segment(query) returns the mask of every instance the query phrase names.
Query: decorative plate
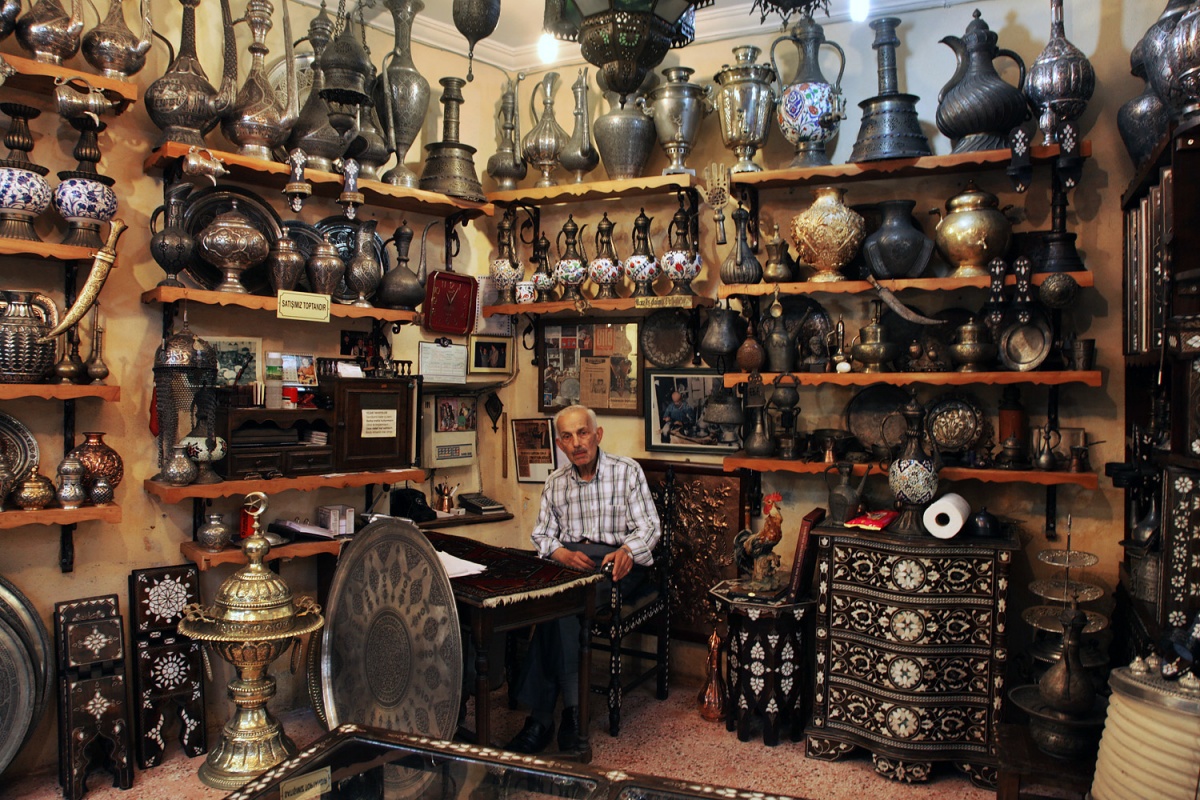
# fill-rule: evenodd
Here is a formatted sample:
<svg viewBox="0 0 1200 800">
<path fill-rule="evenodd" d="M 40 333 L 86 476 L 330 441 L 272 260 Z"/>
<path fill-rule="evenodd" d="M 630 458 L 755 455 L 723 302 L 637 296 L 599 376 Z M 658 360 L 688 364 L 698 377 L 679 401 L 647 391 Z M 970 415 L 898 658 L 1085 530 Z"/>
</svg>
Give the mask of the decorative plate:
<svg viewBox="0 0 1200 800">
<path fill-rule="evenodd" d="M 908 424 L 898 412 L 910 399 L 909 393 L 902 388 L 890 384 L 878 383 L 867 386 L 853 396 L 847 404 L 844 415 L 847 428 L 865 449 L 883 448 L 887 449 L 896 447 L 903 443 Z"/>
<path fill-rule="evenodd" d="M 356 249 L 359 222 L 348 219 L 343 215 L 334 215 L 318 221 L 313 227 L 318 235 L 318 241 L 322 234 L 327 235 L 336 248 L 340 257 L 347 262 L 353 257 Z M 357 293 L 351 290 L 343 277 L 340 281 L 333 297 L 336 302 L 347 304 L 353 303 L 357 298 Z M 375 254 L 380 263 L 385 275 L 389 268 L 389 260 L 384 241 L 378 232 L 375 232 Z M 367 294 L 367 299 L 374 297 L 375 292 Z"/>
<path fill-rule="evenodd" d="M 219 214 L 231 210 L 236 199 L 238 211 L 243 213 L 256 228 L 266 236 L 270 247 L 283 235 L 281 218 L 266 200 L 252 191 L 234 186 L 222 184 L 217 186 L 206 187 L 194 192 L 185 199 L 184 227 L 191 236 L 195 237 Z M 197 246 L 194 250 L 190 264 L 183 271 L 203 289 L 212 290 L 223 280 L 223 273 L 203 259 Z M 266 261 L 241 273 L 241 282 L 251 294 L 270 294 Z"/>
<path fill-rule="evenodd" d="M 47 708 L 54 684 L 53 678 L 54 670 L 53 652 L 49 634 L 35 606 L 16 586 L 0 576 L 0 620 L 8 623 L 22 641 L 28 653 L 35 671 L 34 716 L 26 738 L 31 734 Z"/>
<path fill-rule="evenodd" d="M 803 360 L 814 356 L 823 360 L 827 357 L 828 334 L 833 330 L 833 324 L 829 315 L 822 305 L 810 296 L 803 295 L 783 296 L 779 300 L 783 308 L 784 323 L 803 320 L 800 333 L 797 339 L 797 350 Z M 771 305 L 771 297 L 765 297 L 762 306 L 765 311 Z M 803 364 L 797 364 L 796 372 L 805 371 Z"/>
<path fill-rule="evenodd" d="M 20 421 L 4 412 L 0 412 L 0 450 L 17 482 L 25 479 L 40 462 L 40 452 L 38 444 L 29 429 Z"/>
<path fill-rule="evenodd" d="M 640 327 L 640 345 L 647 361 L 659 368 L 678 368 L 688 362 L 694 355 L 694 338 L 690 323 L 689 314 L 681 309 L 671 308 L 657 310 L 648 316 Z"/>
<path fill-rule="evenodd" d="M 307 101 L 313 81 L 312 65 L 315 60 L 315 54 L 311 51 L 294 53 L 293 59 L 297 72 L 297 107 L 302 109 Z M 285 60 L 282 56 L 272 61 L 267 70 L 267 79 L 274 92 L 280 107 L 286 108 L 287 102 L 286 80 L 287 72 Z"/>
<path fill-rule="evenodd" d="M 19 751 L 32 728 L 35 717 L 36 677 L 31 657 L 14 628 L 0 619 L 0 774 L 5 770 Z"/>
<path fill-rule="evenodd" d="M 942 453 L 959 453 L 969 450 L 978 442 L 983 430 L 985 419 L 983 410 L 978 400 L 968 393 L 962 392 L 946 392 L 927 406 L 925 421 L 926 434 Z"/>
<path fill-rule="evenodd" d="M 1046 360 L 1053 346 L 1053 332 L 1049 321 L 1044 312 L 1034 308 L 1030 323 L 1013 322 L 1001 333 L 999 344 L 999 359 L 1007 369 L 1023 372 L 1035 370 Z"/>
<path fill-rule="evenodd" d="M 449 580 L 432 545 L 411 522 L 389 519 L 369 524 L 344 547 L 329 595 L 318 677 L 310 672 L 310 680 L 319 680 L 326 721 L 331 729 L 343 723 L 354 723 L 449 740 L 455 731 L 462 694 L 462 642 L 456 603 Z M 413 797 L 433 775 L 414 770 L 397 769 L 388 776 L 389 787 L 396 786 L 396 796 Z"/>
</svg>

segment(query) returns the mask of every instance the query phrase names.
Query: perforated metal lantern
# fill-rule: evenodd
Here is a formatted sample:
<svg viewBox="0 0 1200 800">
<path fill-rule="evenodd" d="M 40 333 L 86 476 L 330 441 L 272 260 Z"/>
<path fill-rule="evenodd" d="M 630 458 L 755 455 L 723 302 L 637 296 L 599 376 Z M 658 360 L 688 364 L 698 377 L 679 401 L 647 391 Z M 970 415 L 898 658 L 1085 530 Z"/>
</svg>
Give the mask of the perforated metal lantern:
<svg viewBox="0 0 1200 800">
<path fill-rule="evenodd" d="M 215 349 L 205 340 L 190 331 L 185 322 L 182 330 L 165 338 L 155 354 L 153 370 L 155 385 L 155 408 L 158 427 L 157 435 L 158 465 L 160 471 L 171 457 L 174 446 L 179 443 L 181 432 L 191 431 L 201 433 L 211 441 L 215 435 L 217 358 Z M 180 424 L 181 415 L 186 422 Z"/>
<path fill-rule="evenodd" d="M 583 57 L 599 69 L 610 90 L 620 93 L 621 105 L 641 85 L 648 71 L 659 65 L 669 49 L 682 47 L 694 40 L 694 10 L 711 5 L 715 0 L 546 0 L 543 29 L 558 39 L 580 43 Z"/>
</svg>

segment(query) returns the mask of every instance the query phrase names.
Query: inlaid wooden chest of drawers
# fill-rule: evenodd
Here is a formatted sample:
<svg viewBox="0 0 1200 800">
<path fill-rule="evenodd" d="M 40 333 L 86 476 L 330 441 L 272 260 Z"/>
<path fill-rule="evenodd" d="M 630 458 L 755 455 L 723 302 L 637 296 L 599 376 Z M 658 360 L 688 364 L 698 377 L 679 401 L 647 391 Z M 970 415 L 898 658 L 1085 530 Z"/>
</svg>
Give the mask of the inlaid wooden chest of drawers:
<svg viewBox="0 0 1200 800">
<path fill-rule="evenodd" d="M 859 746 L 871 751 L 877 772 L 902 781 L 926 781 L 933 762 L 948 760 L 979 784 L 995 784 L 995 731 L 1005 695 L 1008 573 L 1016 543 L 1008 539 L 938 540 L 932 538 L 900 539 L 891 535 L 818 527 L 818 568 L 816 579 L 814 719 L 806 730 L 807 756 L 833 761 Z"/>
</svg>

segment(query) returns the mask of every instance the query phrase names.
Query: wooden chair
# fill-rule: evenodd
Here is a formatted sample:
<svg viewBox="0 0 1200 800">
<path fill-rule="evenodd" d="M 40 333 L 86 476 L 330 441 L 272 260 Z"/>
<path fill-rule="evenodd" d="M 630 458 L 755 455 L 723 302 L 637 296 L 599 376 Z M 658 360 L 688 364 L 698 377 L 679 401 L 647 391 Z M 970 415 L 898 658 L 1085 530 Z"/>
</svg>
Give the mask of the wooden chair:
<svg viewBox="0 0 1200 800">
<path fill-rule="evenodd" d="M 661 701 L 668 697 L 668 655 L 670 632 L 670 590 L 672 537 L 675 520 L 675 478 L 673 469 L 668 469 L 661 493 L 656 499 L 661 525 L 661 536 L 654 553 L 654 564 L 645 580 L 632 597 L 625 597 L 618 583 L 612 583 L 611 612 L 600 613 L 593 619 L 590 631 L 593 649 L 608 652 L 610 656 L 609 679 L 607 683 L 593 683 L 590 688 L 593 693 L 608 695 L 609 734 L 616 737 L 619 732 L 622 695 L 653 677 L 657 678 L 656 697 Z M 629 647 L 623 642 L 637 632 L 658 637 L 654 651 Z M 632 676 L 624 677 L 622 659 L 631 656 L 641 665 Z"/>
</svg>

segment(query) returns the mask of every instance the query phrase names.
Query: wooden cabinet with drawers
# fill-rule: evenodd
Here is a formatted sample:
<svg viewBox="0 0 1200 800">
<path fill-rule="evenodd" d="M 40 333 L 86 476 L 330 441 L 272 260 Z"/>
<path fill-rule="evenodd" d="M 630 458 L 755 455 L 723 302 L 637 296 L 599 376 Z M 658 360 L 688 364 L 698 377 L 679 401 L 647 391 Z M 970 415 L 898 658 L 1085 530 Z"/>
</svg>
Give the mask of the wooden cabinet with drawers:
<svg viewBox="0 0 1200 800">
<path fill-rule="evenodd" d="M 995 782 L 995 725 L 1000 719 L 1005 689 L 1008 572 L 1017 542 L 1008 539 L 902 540 L 890 535 L 820 527 L 814 531 L 818 544 L 817 601 L 815 625 L 816 674 L 812 720 L 805 732 L 808 757 L 834 760 L 861 746 L 871 752 L 877 772 L 905 782 L 926 780 L 933 762 L 949 761 L 983 786 Z"/>
</svg>

